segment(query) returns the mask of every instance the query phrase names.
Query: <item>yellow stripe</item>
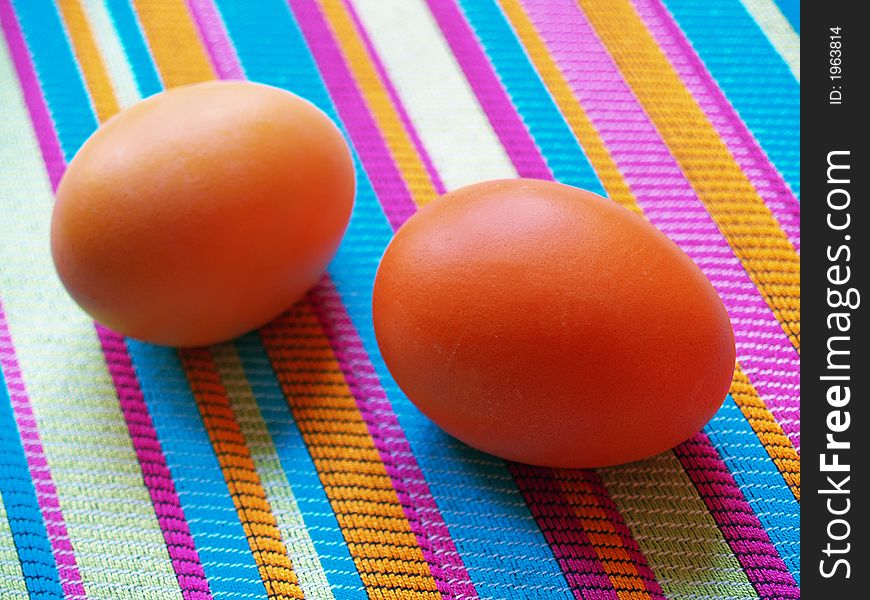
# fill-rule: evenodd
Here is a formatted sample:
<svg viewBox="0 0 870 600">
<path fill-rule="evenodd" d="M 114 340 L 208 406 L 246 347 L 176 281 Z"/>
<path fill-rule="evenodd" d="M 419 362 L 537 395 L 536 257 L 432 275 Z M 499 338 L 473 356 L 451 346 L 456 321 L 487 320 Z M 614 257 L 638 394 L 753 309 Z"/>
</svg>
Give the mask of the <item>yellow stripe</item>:
<svg viewBox="0 0 870 600">
<path fill-rule="evenodd" d="M 641 209 L 599 134 L 572 91 L 568 82 L 553 60 L 530 19 L 522 7 L 519 0 L 499 0 L 502 9 L 556 103 L 574 134 L 581 143 L 585 153 L 610 198 L 625 207 L 641 215 Z"/>
<path fill-rule="evenodd" d="M 282 317 L 263 331 L 264 342 L 296 420 L 314 462 L 362 580 L 371 598 L 413 597 L 418 598 L 439 598 L 436 584 L 383 464 L 323 331 L 307 304 L 302 303 L 292 310 L 293 318 Z M 181 3 L 173 0 L 171 8 L 164 8 L 158 13 L 152 3 L 137 0 L 137 4 L 148 4 L 151 14 L 140 16 L 164 81 L 176 85 L 214 78 L 210 65 L 207 71 L 196 69 L 198 58 L 189 64 L 183 64 L 190 53 L 205 57 L 189 17 Z M 186 370 L 194 388 L 199 390 L 198 403 L 211 420 L 214 407 L 221 413 L 226 408 L 212 406 L 214 382 L 203 380 L 214 375 L 201 368 L 204 363 L 199 356 L 199 366 L 190 363 Z M 253 464 L 242 458 L 221 465 L 228 480 L 247 481 L 257 476 Z M 255 553 L 265 581 L 283 566 L 282 552 Z M 193 35 L 185 44 L 194 44 L 196 52 L 189 48 L 188 53 L 169 51 L 172 41 L 164 38 L 180 31 Z M 224 455 L 238 446 L 217 436 L 222 425 L 216 422 L 206 424 L 214 440 L 216 453 Z M 281 533 L 269 521 L 264 530 L 245 529 L 254 550 L 257 535 L 269 539 Z M 159 18 L 172 20 L 172 33 L 158 27 Z M 302 383 L 294 375 L 301 361 L 306 374 Z M 301 344 L 314 344 L 315 350 L 306 352 L 296 348 Z M 240 518 L 251 513 L 247 506 L 239 506 Z M 294 343 L 293 350 L 283 347 L 289 339 Z M 260 517 L 269 517 L 266 504 Z"/>
<path fill-rule="evenodd" d="M 643 216 L 643 212 L 595 128 L 572 91 L 567 81 L 555 63 L 538 32 L 518 0 L 499 0 L 502 9 L 569 125 L 580 142 L 611 198 Z M 731 391 L 732 395 L 795 495 L 799 500 L 800 492 L 800 458 L 790 440 L 783 434 L 782 430 L 738 364 L 732 382 Z"/>
<path fill-rule="evenodd" d="M 320 0 L 320 5 L 354 79 L 373 117 L 416 204 L 422 206 L 437 196 L 437 192 L 424 165 L 376 68 L 347 10 L 341 0 Z"/>
<path fill-rule="evenodd" d="M 263 342 L 330 502 L 363 582 L 372 598 L 440 598 L 428 565 L 403 510 L 386 469 L 322 328 L 310 305 L 303 301 L 261 331 Z"/>
<path fill-rule="evenodd" d="M 212 356 L 217 367 L 241 433 L 246 441 L 250 455 L 286 548 L 290 556 L 301 587 L 307 598 L 330 600 L 334 597 L 289 482 L 281 464 L 271 436 L 258 405 L 240 357 L 233 342 L 211 347 Z"/>
<path fill-rule="evenodd" d="M 774 217 L 680 79 L 628 0 L 578 0 L 584 11 L 687 178 L 772 310 L 796 349 L 800 350 L 800 288 L 799 257 Z"/>
<path fill-rule="evenodd" d="M 163 81 L 166 88 L 215 79 L 216 75 L 202 45 L 194 24 L 187 10 L 184 0 L 133 0 L 137 14 Z"/>
<path fill-rule="evenodd" d="M 738 364 L 735 370 L 730 392 L 741 411 L 759 438 L 768 454 L 776 465 L 797 500 L 800 501 L 800 457 L 787 435 L 783 431 Z"/>
<path fill-rule="evenodd" d="M 104 121 L 119 111 L 119 106 L 101 55 L 98 50 L 93 34 L 82 6 L 79 0 L 57 0 L 69 36 L 93 103 L 95 111 L 99 120 Z"/>
<path fill-rule="evenodd" d="M 304 597 L 272 510 L 248 447 L 247 441 L 240 428 L 225 386 L 209 349 L 185 349 L 179 353 L 204 424 L 210 439 L 256 563 L 270 599 L 281 600 Z"/>
<path fill-rule="evenodd" d="M 183 363 L 240 519 L 269 596 L 276 599 L 302 598 L 303 594 L 267 498 L 243 436 L 240 431 L 216 367 L 207 351 L 198 352 L 190 351 L 182 354 Z M 209 64 L 197 62 L 196 55 L 206 59 L 189 17 L 171 11 L 184 7 L 166 3 L 160 6 L 146 2 L 151 11 L 142 21 L 147 35 L 158 33 L 157 40 L 149 39 L 164 80 L 178 85 L 215 78 Z M 111 117 L 118 109 L 118 104 L 106 70 L 81 7 L 77 2 L 62 0 L 71 19 L 67 23 L 83 72 L 88 73 L 87 84 L 97 84 L 89 90 L 96 106 L 102 107 L 104 112 L 98 112 L 101 121 Z M 192 47 L 183 52 L 169 51 L 176 42 Z M 171 22 L 170 26 L 162 28 L 159 23 Z M 219 422 L 220 427 L 216 429 L 213 422 Z"/>
</svg>

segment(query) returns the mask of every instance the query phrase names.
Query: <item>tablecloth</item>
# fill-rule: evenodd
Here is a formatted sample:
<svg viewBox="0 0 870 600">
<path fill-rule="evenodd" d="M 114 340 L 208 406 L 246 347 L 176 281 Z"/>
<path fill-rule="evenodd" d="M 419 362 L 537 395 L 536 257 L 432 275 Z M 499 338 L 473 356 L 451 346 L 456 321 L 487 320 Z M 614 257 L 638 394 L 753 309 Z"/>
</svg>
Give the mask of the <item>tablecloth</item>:
<svg viewBox="0 0 870 600">
<path fill-rule="evenodd" d="M 799 6 L 792 0 L 0 0 L 0 500 L 0 598 L 407 598 L 766 599 L 799 597 L 800 428 L 799 409 Z M 439 431 L 399 390 L 378 353 L 371 320 L 371 288 L 378 260 L 394 232 L 416 209 L 445 192 L 475 181 L 517 176 L 555 180 L 597 192 L 644 216 L 685 250 L 716 287 L 733 321 L 738 359 L 730 394 L 709 426 L 674 450 L 635 464 L 596 470 L 560 470 L 510 463 L 474 450 Z M 47 241 L 53 194 L 66 165 L 93 130 L 118 110 L 168 87 L 217 78 L 245 78 L 291 90 L 315 103 L 340 125 L 355 154 L 357 201 L 345 239 L 326 276 L 306 298 L 261 330 L 215 347 L 180 351 L 127 339 L 92 322 L 67 296 L 54 273 Z"/>
</svg>

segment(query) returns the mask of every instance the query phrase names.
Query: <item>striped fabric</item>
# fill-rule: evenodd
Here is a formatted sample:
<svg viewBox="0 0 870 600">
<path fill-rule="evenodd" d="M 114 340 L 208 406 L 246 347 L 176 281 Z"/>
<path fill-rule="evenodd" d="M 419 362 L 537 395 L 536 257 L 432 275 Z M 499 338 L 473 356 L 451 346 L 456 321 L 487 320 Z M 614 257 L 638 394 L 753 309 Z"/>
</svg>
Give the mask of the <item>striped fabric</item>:
<svg viewBox="0 0 870 600">
<path fill-rule="evenodd" d="M 795 2 L 775 0 L 45 0 L 0 0 L 0 564 L 0 598 L 360 599 L 365 598 L 799 599 L 800 435 L 799 13 Z M 559 181 L 597 192 L 640 214 L 682 247 L 716 287 L 733 321 L 738 359 L 730 395 L 706 429 L 672 451 L 638 463 L 598 470 L 558 470 L 511 463 L 475 451 L 444 434 L 417 411 L 392 380 L 377 350 L 371 318 L 371 286 L 378 260 L 397 227 L 439 194 L 476 181 L 519 176 Z M 177 351 L 124 338 L 92 322 L 71 302 L 54 274 L 47 242 L 54 190 L 74 153 L 103 120 L 160 89 L 206 80 L 245 78 L 285 88 L 313 101 L 337 122 L 351 145 L 357 169 L 357 200 L 344 243 L 324 278 L 303 300 L 261 330 L 216 347 Z"/>
</svg>

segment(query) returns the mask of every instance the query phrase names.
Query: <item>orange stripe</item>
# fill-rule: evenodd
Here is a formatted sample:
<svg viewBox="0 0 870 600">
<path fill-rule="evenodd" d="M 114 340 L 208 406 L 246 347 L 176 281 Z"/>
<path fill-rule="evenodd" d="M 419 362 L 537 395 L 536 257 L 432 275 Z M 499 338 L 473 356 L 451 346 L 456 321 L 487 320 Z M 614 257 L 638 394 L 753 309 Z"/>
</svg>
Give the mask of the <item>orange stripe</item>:
<svg viewBox="0 0 870 600">
<path fill-rule="evenodd" d="M 642 211 L 598 133 L 573 93 L 567 81 L 553 60 L 544 42 L 518 0 L 499 0 L 500 5 L 566 120 L 584 149 L 611 198 L 642 215 Z M 786 437 L 763 401 L 738 364 L 732 382 L 731 393 L 755 432 L 797 498 L 800 494 L 799 481 L 800 459 L 790 440 Z"/>
<path fill-rule="evenodd" d="M 208 349 L 184 349 L 179 353 L 198 407 L 259 570 L 269 597 L 276 600 L 304 597 L 255 466 L 245 438 L 241 431 L 216 365 Z"/>
<path fill-rule="evenodd" d="M 771 212 L 734 159 L 635 11 L 629 0 L 579 0 L 585 13 L 696 192 L 775 315 L 796 349 L 800 351 L 800 267 L 798 255 Z"/>
<path fill-rule="evenodd" d="M 202 45 L 195 26 L 187 10 L 184 0 L 133 0 L 137 15 L 166 88 L 215 79 L 216 74 Z"/>
<path fill-rule="evenodd" d="M 629 554 L 609 517 L 601 505 L 585 472 L 580 470 L 553 469 L 553 476 L 561 489 L 566 500 L 581 524 L 605 572 L 608 576 L 621 600 L 646 600 L 651 597 L 644 582 L 639 575 L 636 564 Z"/>
<path fill-rule="evenodd" d="M 543 41 L 518 0 L 499 0 L 501 7 L 535 67 L 575 136 L 581 143 L 585 153 L 610 198 L 629 210 L 642 215 L 642 211 L 635 198 L 593 124 L 572 91 L 569 84 L 549 53 Z"/>
<path fill-rule="evenodd" d="M 180 350 L 182 362 L 239 518 L 269 597 L 275 599 L 302 598 L 303 594 L 275 518 L 251 456 L 247 443 L 240 429 L 218 370 L 208 350 Z M 187 9 L 181 0 L 165 0 L 159 3 L 141 0 L 135 2 L 140 21 L 165 86 L 168 87 L 215 79 L 215 74 L 207 58 Z"/>
<path fill-rule="evenodd" d="M 105 121 L 119 111 L 119 106 L 101 55 L 98 50 L 93 33 L 88 22 L 82 6 L 79 0 L 58 0 L 58 5 L 80 67 L 96 113 L 99 121 Z"/>
<path fill-rule="evenodd" d="M 342 0 L 319 0 L 322 11 L 331 29 L 347 65 L 373 117 L 416 204 L 422 206 L 437 196 L 437 192 L 424 165 L 378 72 Z"/>
<path fill-rule="evenodd" d="M 262 339 L 298 426 L 311 455 L 364 584 L 373 598 L 407 597 L 438 598 L 437 587 L 373 441 L 324 332 L 309 303 L 296 304 L 288 313 L 261 330 Z"/>
<path fill-rule="evenodd" d="M 611 199 L 639 214 L 643 212 L 596 129 L 580 104 L 518 0 L 499 0 L 502 9 L 573 132 L 583 147 Z M 319 0 L 366 102 L 387 140 L 396 133 L 391 133 L 402 126 L 395 109 L 383 104 L 391 101 L 353 24 L 339 0 Z M 751 425 L 794 493 L 799 497 L 799 458 L 791 443 L 776 423 L 755 389 L 737 366 L 732 384 L 732 392 Z M 418 159 L 409 164 L 408 158 L 416 158 L 416 151 L 409 142 L 400 148 L 388 144 L 394 160 L 403 174 L 421 172 L 422 164 Z M 624 595 L 635 594 L 630 590 L 645 590 L 635 570 L 628 579 L 618 571 L 623 567 L 602 555 L 602 562 L 608 562 L 613 570 L 615 587 Z M 620 559 L 630 560 L 612 526 L 608 521 L 610 539 L 617 544 L 611 552 L 621 552 Z M 565 492 L 590 498 L 582 486 L 576 489 L 564 480 Z M 417 190 L 411 189 L 416 204 L 421 205 L 427 200 L 420 201 Z"/>
<path fill-rule="evenodd" d="M 735 370 L 730 392 L 736 403 L 758 437 L 767 452 L 779 470 L 797 500 L 800 501 L 800 457 L 787 435 L 783 431 L 738 364 Z"/>
<path fill-rule="evenodd" d="M 263 331 L 267 350 L 314 462 L 362 580 L 372 597 L 439 597 L 437 587 L 376 448 L 326 338 L 309 305 L 305 303 L 295 309 L 293 320 L 285 316 Z M 159 69 L 167 85 L 176 85 L 215 78 L 189 15 L 180 1 L 172 0 L 160 6 L 137 0 L 143 25 Z M 313 373 L 300 390 L 292 371 L 299 360 L 321 362 L 326 374 Z M 217 373 L 195 372 L 187 368 L 188 378 L 217 377 Z M 230 463 L 225 466 L 225 477 L 239 475 L 237 467 Z M 306 343 L 314 344 L 315 351 L 301 354 L 295 349 Z M 313 339 L 294 338 L 295 330 Z M 258 530 L 251 529 L 253 545 L 257 540 Z M 371 488 L 360 486 L 362 476 Z M 187 47 L 183 51 L 173 47 L 182 43 Z M 215 446 L 216 452 L 225 445 L 219 441 Z M 281 558 L 273 553 L 263 557 Z M 287 344 L 288 338 L 294 343 L 291 349 Z M 241 476 L 257 476 L 255 471 Z M 248 511 L 240 509 L 240 518 Z"/>
</svg>

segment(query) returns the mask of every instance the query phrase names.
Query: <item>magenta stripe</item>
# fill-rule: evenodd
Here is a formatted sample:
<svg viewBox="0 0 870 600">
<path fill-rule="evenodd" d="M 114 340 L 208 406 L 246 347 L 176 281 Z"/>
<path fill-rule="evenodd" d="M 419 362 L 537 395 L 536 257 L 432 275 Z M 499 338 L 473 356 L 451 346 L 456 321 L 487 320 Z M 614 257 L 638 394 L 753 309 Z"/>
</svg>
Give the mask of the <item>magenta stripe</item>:
<svg viewBox="0 0 870 600">
<path fill-rule="evenodd" d="M 592 470 L 584 471 L 556 470 L 556 477 L 563 477 L 569 480 L 580 478 L 589 486 L 599 505 L 606 515 L 608 520 L 621 540 L 623 548 L 625 549 L 645 586 L 646 590 L 654 600 L 666 600 L 664 593 L 645 557 L 624 520 L 622 515 L 606 488 L 597 472 Z"/>
<path fill-rule="evenodd" d="M 201 40 L 209 55 L 212 64 L 221 79 L 233 80 L 246 79 L 245 74 L 237 57 L 235 49 L 230 40 L 222 19 L 212 0 L 187 0 L 189 10 L 197 26 Z"/>
<path fill-rule="evenodd" d="M 415 149 L 423 164 L 438 195 L 446 193 L 446 189 L 434 165 L 430 156 L 423 145 L 415 128 L 389 76 L 383 63 L 375 50 L 372 42 L 356 11 L 349 0 L 342 1 L 358 33 L 382 83 L 385 87 L 391 101 L 399 116 L 401 121 L 413 144 Z"/>
<path fill-rule="evenodd" d="M 694 97 L 743 171 L 766 203 L 795 248 L 800 251 L 800 208 L 797 199 L 703 64 L 684 34 L 660 0 L 632 0 L 636 10 L 680 77 L 683 83 Z"/>
<path fill-rule="evenodd" d="M 208 600 L 212 598 L 206 577 L 168 467 L 139 384 L 124 338 L 100 325 L 96 326 L 109 372 L 112 378 L 149 494 L 184 598 L 188 600 Z"/>
<path fill-rule="evenodd" d="M 767 304 L 698 198 L 581 10 L 574 1 L 523 0 L 528 12 L 574 92 L 586 111 L 650 221 L 689 254 L 711 281 L 726 305 L 734 328 L 738 359 L 758 392 L 798 450 L 800 445 L 799 418 L 799 357 Z"/>
<path fill-rule="evenodd" d="M 19 23 L 9 0 L 0 0 L 0 20 L 20 83 L 24 98 L 29 111 L 37 139 L 46 163 L 52 189 L 56 189 L 65 168 L 65 161 L 58 138 L 54 129 L 52 120 L 46 104 L 42 98 L 39 83 Z"/>
<path fill-rule="evenodd" d="M 702 432 L 679 446 L 674 451 L 699 493 L 741 566 L 762 600 L 780 600 L 800 597 L 800 591 L 761 524 L 706 434 Z"/>
<path fill-rule="evenodd" d="M 315 313 L 323 328 L 351 390 L 408 520 L 430 569 L 439 591 L 446 598 L 476 598 L 477 594 L 421 470 L 415 459 L 410 446 L 347 312 L 331 280 L 325 278 L 308 295 Z"/>
<path fill-rule="evenodd" d="M 56 487 L 53 482 L 50 470 L 40 438 L 36 420 L 27 393 L 2 305 L 0 303 L 0 363 L 6 383 L 12 408 L 39 506 L 57 567 L 62 590 L 66 598 L 85 598 L 86 594 L 77 565 L 73 547 L 67 531 Z"/>
<path fill-rule="evenodd" d="M 324 329 L 393 485 L 408 521 L 440 591 L 446 598 L 473 598 L 477 595 L 404 434 L 341 300 L 330 280 L 326 279 L 309 293 L 313 308 Z M 291 1 L 291 6 L 343 121 L 347 127 L 382 202 L 389 204 L 388 218 L 395 229 L 417 209 L 359 92 L 324 19 L 317 6 L 307 0 Z M 231 56 L 236 65 L 239 61 L 223 28 L 202 33 L 206 43 L 219 43 L 224 59 Z M 214 24 L 206 20 L 198 20 L 199 26 L 207 29 Z"/>
<path fill-rule="evenodd" d="M 430 9 L 501 142 L 520 176 L 549 180 L 553 180 L 552 172 L 501 83 L 479 41 L 455 1 L 427 0 Z M 590 471 L 586 478 L 598 495 L 608 517 L 621 539 L 648 592 L 655 598 L 663 598 L 661 589 L 645 558 L 624 522 L 622 517 L 597 475 Z M 540 500 L 532 493 L 535 483 L 553 477 L 554 471 L 510 465 L 519 487 L 523 490 L 529 505 L 535 504 Z M 595 564 L 601 568 L 594 549 L 587 540 L 573 540 L 584 556 L 589 555 L 595 558 Z M 550 511 L 569 508 L 562 493 L 556 490 L 551 500 Z M 570 582 L 575 564 L 560 560 L 563 571 Z M 545 512 L 535 516 L 543 530 L 553 515 Z M 595 575 L 609 581 L 608 576 L 601 571 Z M 575 587 L 575 594 L 583 589 Z M 560 544 L 555 537 L 552 543 Z M 558 553 L 566 553 L 565 548 Z M 572 519 L 573 512 L 569 510 Z"/>
<path fill-rule="evenodd" d="M 453 53 L 504 148 L 521 177 L 552 180 L 552 173 L 513 104 L 501 84 L 478 40 L 454 0 L 427 0 L 430 9 Z"/>
<path fill-rule="evenodd" d="M 95 324 L 105 357 L 143 475 L 144 482 L 149 492 L 183 596 L 190 600 L 204 600 L 212 598 L 192 538 L 146 406 L 127 350 L 121 337 Z M 10 44 L 27 104 L 53 189 L 58 185 L 66 166 L 52 120 L 20 31 L 14 18 L 6 19 L 9 0 L 0 0 L 0 9 L 8 37 L 17 38 L 18 45 Z M 51 512 L 60 520 L 59 525 L 53 527 L 45 516 L 47 528 L 65 540 L 65 551 L 72 563 L 76 584 L 84 593 L 59 508 Z M 42 469 L 48 479 L 48 488 L 33 476 L 38 492 L 45 491 L 51 495 L 53 505 L 58 507 L 56 494 L 47 469 Z M 75 587 L 68 593 L 61 570 L 61 579 L 65 595 L 76 594 Z M 61 562 L 56 553 L 59 569 Z"/>
<path fill-rule="evenodd" d="M 396 229 L 417 210 L 409 190 L 387 147 L 381 132 L 368 109 L 325 20 L 316 4 L 310 0 L 290 0 L 291 7 L 343 123 L 347 130 L 369 177 L 392 228 Z"/>
<path fill-rule="evenodd" d="M 579 600 L 620 600 L 610 578 L 604 570 L 596 551 L 574 509 L 568 502 L 559 484 L 554 477 L 555 469 L 508 462 L 508 467 L 529 509 L 552 551 L 575 597 Z"/>
<path fill-rule="evenodd" d="M 62 591 L 67 598 L 85 598 L 86 594 L 78 568 L 73 547 L 67 531 L 56 487 L 54 484 L 20 369 L 4 312 L 0 305 L 0 361 L 9 392 L 10 400 L 41 513 L 58 570 Z M 18 74 L 21 90 L 32 121 L 35 134 L 47 165 L 50 181 L 53 187 L 59 182 L 64 166 L 63 155 L 47 107 L 42 99 L 40 88 L 20 26 L 8 0 L 0 0 L 0 19 L 12 60 Z"/>
</svg>

